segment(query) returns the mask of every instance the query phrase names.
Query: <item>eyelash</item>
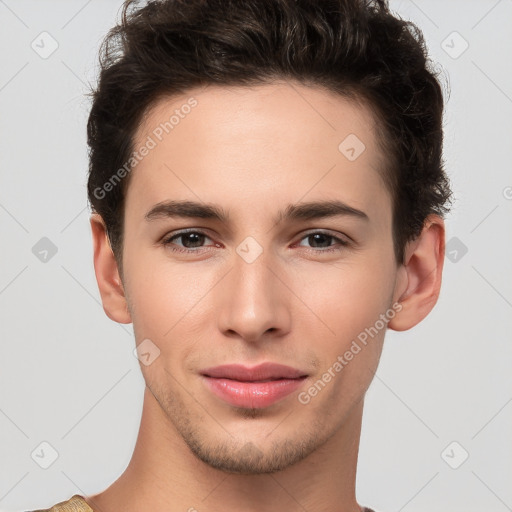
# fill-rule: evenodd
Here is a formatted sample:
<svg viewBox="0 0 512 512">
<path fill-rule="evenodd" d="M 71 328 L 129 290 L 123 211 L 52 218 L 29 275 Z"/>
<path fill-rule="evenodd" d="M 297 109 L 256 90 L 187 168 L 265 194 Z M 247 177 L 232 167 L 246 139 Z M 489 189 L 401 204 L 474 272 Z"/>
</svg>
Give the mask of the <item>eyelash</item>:
<svg viewBox="0 0 512 512">
<path fill-rule="evenodd" d="M 182 231 L 171 235 L 163 239 L 161 243 L 163 246 L 174 252 L 185 253 L 199 253 L 203 247 L 195 249 L 181 248 L 171 247 L 172 241 L 188 234 L 197 234 L 205 236 L 206 238 L 210 238 L 207 234 L 200 230 L 193 229 L 193 230 Z M 350 243 L 338 237 L 322 231 L 313 231 L 303 236 L 300 240 L 301 241 L 311 236 L 318 234 L 323 235 L 334 240 L 334 241 L 338 242 L 338 246 L 335 244 L 326 249 L 315 249 L 313 248 L 307 249 L 308 251 L 316 254 L 321 253 L 329 253 L 338 252 L 344 249 L 350 245 Z"/>
</svg>

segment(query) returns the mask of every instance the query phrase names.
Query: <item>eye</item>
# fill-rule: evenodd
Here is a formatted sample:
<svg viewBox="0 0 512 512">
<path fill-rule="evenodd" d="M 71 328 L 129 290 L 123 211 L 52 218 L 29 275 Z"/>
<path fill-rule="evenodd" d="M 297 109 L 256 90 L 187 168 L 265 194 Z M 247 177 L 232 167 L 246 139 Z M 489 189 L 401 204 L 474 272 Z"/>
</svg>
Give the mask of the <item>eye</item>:
<svg viewBox="0 0 512 512">
<path fill-rule="evenodd" d="M 166 247 L 175 252 L 188 253 L 194 253 L 201 252 L 197 250 L 202 248 L 205 239 L 211 240 L 204 232 L 196 230 L 190 230 L 188 231 L 183 231 L 172 235 L 163 239 L 161 243 Z M 182 246 L 177 245 L 173 242 L 180 239 L 182 242 Z M 216 244 L 214 245 L 218 246 L 220 245 Z"/>
<path fill-rule="evenodd" d="M 320 245 L 321 249 L 314 248 L 309 250 L 316 253 L 322 252 L 320 253 L 339 251 L 350 245 L 348 241 L 343 239 L 339 237 L 326 232 L 320 231 L 315 231 L 317 232 L 312 232 L 303 237 L 301 240 L 305 240 L 309 243 L 315 245 Z M 329 243 L 332 241 L 336 242 L 333 244 Z"/>
<path fill-rule="evenodd" d="M 162 240 L 161 244 L 174 252 L 185 253 L 198 253 L 207 248 L 204 246 L 205 240 L 211 240 L 205 232 L 196 229 L 193 229 L 172 234 Z M 317 231 L 306 234 L 301 240 L 320 247 L 306 248 L 309 252 L 317 253 L 328 253 L 342 250 L 351 244 L 347 240 L 323 231 Z M 175 243 L 176 240 L 181 240 L 181 245 Z M 220 247 L 220 244 L 212 243 L 216 247 Z M 298 246 L 304 247 L 299 242 Z"/>
</svg>

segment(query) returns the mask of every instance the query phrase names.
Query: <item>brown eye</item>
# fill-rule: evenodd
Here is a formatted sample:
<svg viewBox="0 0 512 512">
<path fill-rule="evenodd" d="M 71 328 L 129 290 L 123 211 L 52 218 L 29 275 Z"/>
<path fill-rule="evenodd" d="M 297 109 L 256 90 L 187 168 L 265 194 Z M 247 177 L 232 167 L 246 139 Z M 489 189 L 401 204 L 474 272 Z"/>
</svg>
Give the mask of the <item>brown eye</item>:
<svg viewBox="0 0 512 512">
<path fill-rule="evenodd" d="M 306 240 L 312 247 L 313 252 L 329 252 L 338 251 L 349 245 L 349 242 L 341 238 L 325 232 L 317 231 L 318 232 L 313 232 L 306 235 L 300 240 Z"/>
<path fill-rule="evenodd" d="M 204 232 L 194 230 L 193 230 L 176 233 L 162 240 L 162 245 L 174 251 L 181 252 L 200 252 L 196 249 L 202 249 L 205 239 L 211 240 Z M 181 244 L 176 244 L 175 240 L 181 240 Z"/>
</svg>

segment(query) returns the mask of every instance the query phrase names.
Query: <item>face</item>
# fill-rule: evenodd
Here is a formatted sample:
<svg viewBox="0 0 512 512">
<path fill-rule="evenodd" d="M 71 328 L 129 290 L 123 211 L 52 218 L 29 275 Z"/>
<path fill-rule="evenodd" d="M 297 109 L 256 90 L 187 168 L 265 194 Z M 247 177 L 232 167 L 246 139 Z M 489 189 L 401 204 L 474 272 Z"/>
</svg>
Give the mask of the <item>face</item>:
<svg viewBox="0 0 512 512">
<path fill-rule="evenodd" d="M 394 313 L 393 304 L 396 298 L 397 268 L 393 251 L 391 198 L 380 176 L 381 161 L 370 111 L 322 89 L 284 82 L 253 87 L 210 87 L 159 102 L 147 115 L 137 134 L 135 147 L 151 147 L 133 170 L 126 197 L 124 243 L 124 288 L 137 342 L 145 342 L 156 359 L 140 366 L 146 382 L 170 423 L 197 457 L 214 467 L 227 471 L 248 474 L 279 471 L 304 458 L 341 430 L 363 398 L 379 362 L 387 320 Z M 291 367 L 300 378 L 270 376 L 271 382 L 257 384 L 258 376 L 246 379 L 209 376 L 206 370 L 230 363 L 252 368 L 267 361 Z"/>
</svg>

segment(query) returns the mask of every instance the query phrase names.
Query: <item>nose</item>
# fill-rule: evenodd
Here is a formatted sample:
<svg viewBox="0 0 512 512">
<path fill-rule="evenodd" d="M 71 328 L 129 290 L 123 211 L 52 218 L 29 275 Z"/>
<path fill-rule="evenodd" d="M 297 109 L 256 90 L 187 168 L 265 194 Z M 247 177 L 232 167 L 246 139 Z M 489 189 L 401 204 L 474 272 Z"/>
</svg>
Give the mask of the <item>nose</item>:
<svg viewBox="0 0 512 512">
<path fill-rule="evenodd" d="M 283 264 L 273 255 L 264 251 L 254 261 L 246 260 L 236 252 L 232 268 L 223 281 L 217 303 L 218 311 L 218 327 L 225 336 L 232 337 L 237 337 L 252 343 L 268 339 L 272 332 L 272 338 L 284 335 L 290 331 L 291 323 L 291 306 L 292 296 Z"/>
</svg>

